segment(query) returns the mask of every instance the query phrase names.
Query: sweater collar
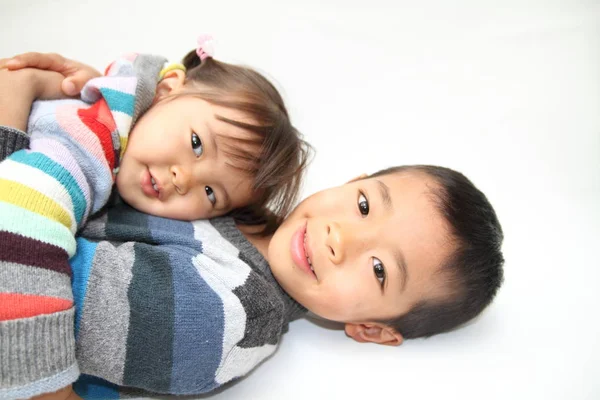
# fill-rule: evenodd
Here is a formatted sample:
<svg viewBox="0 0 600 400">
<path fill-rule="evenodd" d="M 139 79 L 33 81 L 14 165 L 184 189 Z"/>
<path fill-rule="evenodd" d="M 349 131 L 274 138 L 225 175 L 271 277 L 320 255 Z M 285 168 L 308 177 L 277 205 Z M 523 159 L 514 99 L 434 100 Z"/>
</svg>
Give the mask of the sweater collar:
<svg viewBox="0 0 600 400">
<path fill-rule="evenodd" d="M 249 266 L 263 277 L 267 281 L 273 285 L 283 302 L 285 310 L 284 318 L 287 323 L 306 315 L 307 309 L 288 295 L 278 283 L 274 277 L 267 261 L 257 249 L 246 238 L 240 230 L 236 227 L 235 222 L 231 217 L 212 218 L 210 222 L 220 234 L 235 246 L 240 252 L 240 258 L 247 262 Z"/>
</svg>

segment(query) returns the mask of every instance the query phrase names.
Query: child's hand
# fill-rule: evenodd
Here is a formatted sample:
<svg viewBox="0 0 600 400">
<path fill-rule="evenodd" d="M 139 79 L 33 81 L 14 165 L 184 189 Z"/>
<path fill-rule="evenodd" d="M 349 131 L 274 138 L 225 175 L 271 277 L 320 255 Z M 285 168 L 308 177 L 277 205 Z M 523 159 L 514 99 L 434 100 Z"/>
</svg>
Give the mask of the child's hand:
<svg viewBox="0 0 600 400">
<path fill-rule="evenodd" d="M 5 69 L 0 69 L 0 111 L 0 125 L 12 127 L 23 131 L 26 129 L 28 118 L 32 104 L 37 99 L 53 99 L 66 97 L 61 90 L 61 84 L 64 79 L 63 75 L 56 72 L 30 68 L 19 69 L 21 70 L 12 71 Z"/>
<path fill-rule="evenodd" d="M 68 59 L 56 53 L 45 53 L 29 52 L 5 59 L 0 59 L 0 69 L 5 68 L 12 70 L 17 70 L 25 68 L 33 68 L 56 72 L 61 74 L 65 77 L 62 82 L 61 87 L 63 93 L 67 96 L 75 96 L 79 94 L 82 88 L 88 80 L 102 75 L 101 73 L 92 67 L 76 61 Z"/>
</svg>

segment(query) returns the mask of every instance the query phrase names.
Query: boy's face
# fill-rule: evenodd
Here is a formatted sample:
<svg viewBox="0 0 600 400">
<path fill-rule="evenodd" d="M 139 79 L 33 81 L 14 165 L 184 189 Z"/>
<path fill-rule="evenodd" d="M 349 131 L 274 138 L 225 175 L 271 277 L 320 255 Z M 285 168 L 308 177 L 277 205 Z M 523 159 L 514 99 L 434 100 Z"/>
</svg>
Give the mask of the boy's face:
<svg viewBox="0 0 600 400">
<path fill-rule="evenodd" d="M 322 191 L 308 198 L 297 207 L 276 232 L 269 244 L 268 259 L 275 277 L 288 294 L 315 314 L 331 320 L 358 324 L 397 317 L 407 312 L 418 301 L 444 294 L 435 273 L 452 250 L 445 221 L 430 198 L 430 189 L 436 185 L 434 180 L 420 173 L 404 172 L 349 182 L 342 186 Z"/>
<path fill-rule="evenodd" d="M 201 99 L 191 96 L 183 96 L 160 102 L 149 109 L 135 125 L 130 135 L 128 144 L 117 175 L 117 187 L 123 199 L 133 207 L 143 212 L 167 218 L 187 220 L 203 219 L 222 215 L 233 209 L 246 205 L 251 201 L 253 180 L 250 176 L 231 166 L 232 160 L 223 150 L 224 145 L 222 137 L 247 139 L 252 134 L 215 118 L 219 115 L 235 120 L 243 120 L 243 114 L 237 111 L 213 105 Z"/>
</svg>

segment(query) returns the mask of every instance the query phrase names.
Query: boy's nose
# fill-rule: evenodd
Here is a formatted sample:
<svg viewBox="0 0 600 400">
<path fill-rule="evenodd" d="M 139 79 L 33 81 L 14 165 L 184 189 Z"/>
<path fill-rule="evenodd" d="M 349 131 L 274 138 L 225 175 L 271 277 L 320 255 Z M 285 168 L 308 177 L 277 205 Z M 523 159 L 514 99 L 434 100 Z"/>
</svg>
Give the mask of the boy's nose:
<svg viewBox="0 0 600 400">
<path fill-rule="evenodd" d="M 327 235 L 326 244 L 328 247 L 329 254 L 328 255 L 329 259 L 335 264 L 341 264 L 344 260 L 345 254 L 345 250 L 344 248 L 345 244 L 343 231 L 338 223 L 334 222 L 327 223 Z"/>
<path fill-rule="evenodd" d="M 184 168 L 180 166 L 171 166 L 170 170 L 172 177 L 172 182 L 176 189 L 178 193 L 182 195 L 187 193 L 190 187 L 190 182 L 191 174 Z"/>
</svg>

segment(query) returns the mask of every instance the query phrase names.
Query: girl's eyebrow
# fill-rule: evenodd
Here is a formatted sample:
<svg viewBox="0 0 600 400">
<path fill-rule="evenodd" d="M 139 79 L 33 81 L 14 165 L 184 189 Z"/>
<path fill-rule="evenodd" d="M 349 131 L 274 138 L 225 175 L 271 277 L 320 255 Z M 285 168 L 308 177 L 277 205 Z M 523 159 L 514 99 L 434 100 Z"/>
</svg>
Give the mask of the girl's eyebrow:
<svg viewBox="0 0 600 400">
<path fill-rule="evenodd" d="M 218 145 L 216 139 L 217 134 L 214 131 L 211 127 L 208 121 L 205 121 L 205 124 L 207 132 L 210 138 L 211 146 L 214 149 L 215 155 L 218 150 Z"/>
<path fill-rule="evenodd" d="M 231 205 L 231 201 L 227 191 L 223 188 L 223 208 L 227 210 L 228 209 L 229 209 Z"/>
<path fill-rule="evenodd" d="M 223 186 L 219 185 L 218 186 L 220 187 L 220 191 L 223 195 L 218 197 L 223 200 L 221 201 L 217 201 L 222 204 L 219 208 L 215 207 L 216 210 L 229 210 L 231 206 L 231 201 L 230 197 L 228 193 Z"/>
</svg>

